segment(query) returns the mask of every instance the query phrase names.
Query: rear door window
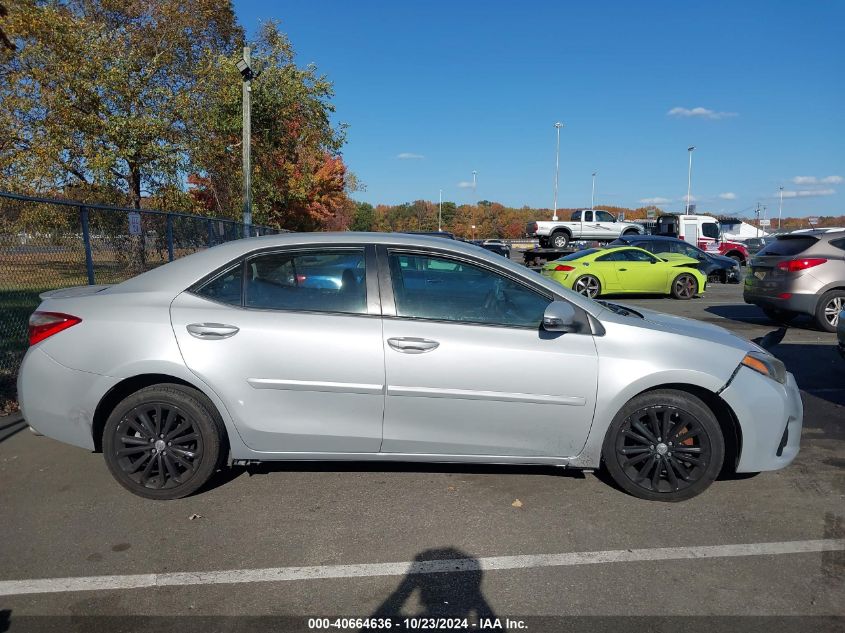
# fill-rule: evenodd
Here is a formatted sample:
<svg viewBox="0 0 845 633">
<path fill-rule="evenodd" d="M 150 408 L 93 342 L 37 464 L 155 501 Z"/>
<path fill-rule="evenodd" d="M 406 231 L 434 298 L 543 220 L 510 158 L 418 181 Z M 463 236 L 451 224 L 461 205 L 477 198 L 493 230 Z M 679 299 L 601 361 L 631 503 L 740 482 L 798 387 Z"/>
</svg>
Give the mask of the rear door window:
<svg viewBox="0 0 845 633">
<path fill-rule="evenodd" d="M 366 314 L 366 288 L 364 249 L 321 249 L 312 251 L 300 251 L 293 253 L 276 252 L 259 255 L 246 261 L 245 306 L 252 308 L 362 314 Z"/>
<path fill-rule="evenodd" d="M 803 252 L 812 246 L 818 241 L 817 238 L 810 236 L 783 236 L 768 244 L 757 254 L 761 256 L 791 256 L 799 254 Z"/>
</svg>

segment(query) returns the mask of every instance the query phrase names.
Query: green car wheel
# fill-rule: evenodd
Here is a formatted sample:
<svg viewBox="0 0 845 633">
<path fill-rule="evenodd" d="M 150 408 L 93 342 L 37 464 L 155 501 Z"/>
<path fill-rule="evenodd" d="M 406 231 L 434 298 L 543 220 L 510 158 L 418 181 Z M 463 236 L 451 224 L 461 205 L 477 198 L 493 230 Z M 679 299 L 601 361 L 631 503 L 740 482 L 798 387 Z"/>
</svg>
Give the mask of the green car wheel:
<svg viewBox="0 0 845 633">
<path fill-rule="evenodd" d="M 573 285 L 573 289 L 580 294 L 592 298 L 594 298 L 601 293 L 601 285 L 598 279 L 591 275 L 583 275 L 576 280 Z"/>
</svg>

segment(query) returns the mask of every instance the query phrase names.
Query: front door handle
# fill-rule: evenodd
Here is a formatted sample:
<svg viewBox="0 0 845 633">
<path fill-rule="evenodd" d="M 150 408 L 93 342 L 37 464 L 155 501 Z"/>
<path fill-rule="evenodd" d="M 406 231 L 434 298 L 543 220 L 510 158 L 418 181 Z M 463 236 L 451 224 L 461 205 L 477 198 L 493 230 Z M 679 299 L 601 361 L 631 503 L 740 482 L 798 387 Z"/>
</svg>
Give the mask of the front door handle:
<svg viewBox="0 0 845 633">
<path fill-rule="evenodd" d="M 217 323 L 194 323 L 186 326 L 187 331 L 194 337 L 205 340 L 218 340 L 228 338 L 238 333 L 239 327 Z"/>
<path fill-rule="evenodd" d="M 419 354 L 434 350 L 439 346 L 439 342 L 422 338 L 410 337 L 387 338 L 388 345 L 395 350 L 401 352 L 411 354 Z"/>
<path fill-rule="evenodd" d="M 628 270 L 625 268 L 621 268 L 617 270 L 620 272 L 623 272 Z"/>
</svg>

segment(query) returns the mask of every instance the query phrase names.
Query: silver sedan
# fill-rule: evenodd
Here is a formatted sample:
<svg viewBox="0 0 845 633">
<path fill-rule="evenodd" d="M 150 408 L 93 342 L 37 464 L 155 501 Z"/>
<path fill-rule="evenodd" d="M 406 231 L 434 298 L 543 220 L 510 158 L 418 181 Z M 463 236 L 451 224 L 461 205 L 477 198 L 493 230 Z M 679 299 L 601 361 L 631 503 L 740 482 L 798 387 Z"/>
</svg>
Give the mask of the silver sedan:
<svg viewBox="0 0 845 633">
<path fill-rule="evenodd" d="M 605 467 L 620 488 L 643 499 L 674 501 L 690 498 L 708 488 L 723 468 L 739 472 L 774 470 L 790 464 L 799 449 L 803 410 L 796 382 L 781 362 L 756 345 L 715 326 L 650 311 L 590 300 L 477 246 L 418 235 L 319 233 L 261 237 L 231 242 L 178 260 L 114 286 L 87 286 L 48 292 L 30 322 L 30 346 L 19 375 L 19 395 L 26 420 L 43 435 L 102 454 L 115 479 L 132 493 L 155 499 L 174 499 L 193 493 L 224 465 L 276 460 L 386 460 L 546 465 L 584 469 Z"/>
</svg>

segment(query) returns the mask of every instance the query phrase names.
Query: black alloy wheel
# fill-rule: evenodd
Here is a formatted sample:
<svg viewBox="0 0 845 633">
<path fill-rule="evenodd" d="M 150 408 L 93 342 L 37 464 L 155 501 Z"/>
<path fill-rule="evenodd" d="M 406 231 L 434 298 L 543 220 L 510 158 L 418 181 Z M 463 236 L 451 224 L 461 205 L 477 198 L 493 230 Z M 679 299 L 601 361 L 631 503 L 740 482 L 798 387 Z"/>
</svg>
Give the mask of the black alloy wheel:
<svg viewBox="0 0 845 633">
<path fill-rule="evenodd" d="M 129 396 L 114 409 L 106 424 L 103 440 L 103 451 L 110 470 L 118 482 L 135 494 L 152 499 L 174 499 L 183 497 L 195 491 L 207 481 L 218 466 L 222 432 L 217 417 L 201 394 L 173 385 L 154 385 Z"/>
<path fill-rule="evenodd" d="M 680 501 L 697 495 L 712 483 L 720 471 L 724 457 L 724 442 L 719 425 L 712 413 L 700 399 L 684 392 L 661 390 L 641 394 L 628 403 L 611 425 L 604 446 L 604 463 L 616 483 L 622 488 L 635 496 L 649 500 Z"/>
</svg>

